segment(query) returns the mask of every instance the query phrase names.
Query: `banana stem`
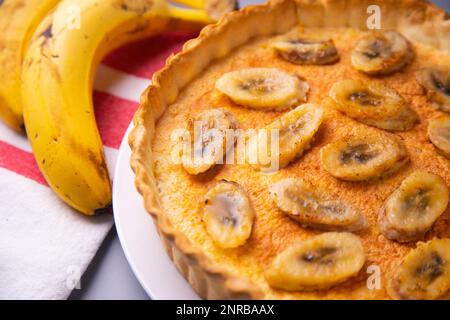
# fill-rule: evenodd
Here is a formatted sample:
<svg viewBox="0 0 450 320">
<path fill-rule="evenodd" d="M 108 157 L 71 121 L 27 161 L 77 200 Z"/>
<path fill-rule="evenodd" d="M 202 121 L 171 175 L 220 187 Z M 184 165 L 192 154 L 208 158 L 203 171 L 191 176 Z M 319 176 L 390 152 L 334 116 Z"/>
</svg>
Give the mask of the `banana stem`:
<svg viewBox="0 0 450 320">
<path fill-rule="evenodd" d="M 204 9 L 206 0 L 171 0 L 171 2 L 172 2 L 198 9 Z"/>
<path fill-rule="evenodd" d="M 177 18 L 183 20 L 202 23 L 207 24 L 212 22 L 212 20 L 209 16 L 206 11 L 202 10 L 194 9 L 189 9 L 172 6 L 168 6 L 168 14 L 170 17 Z"/>
</svg>

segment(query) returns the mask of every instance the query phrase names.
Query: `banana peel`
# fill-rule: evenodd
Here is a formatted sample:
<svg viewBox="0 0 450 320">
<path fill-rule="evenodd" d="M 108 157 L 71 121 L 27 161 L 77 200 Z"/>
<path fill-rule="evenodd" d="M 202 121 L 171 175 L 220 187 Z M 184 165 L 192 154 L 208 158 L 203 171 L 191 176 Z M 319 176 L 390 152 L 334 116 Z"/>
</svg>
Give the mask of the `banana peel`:
<svg viewBox="0 0 450 320">
<path fill-rule="evenodd" d="M 25 125 L 36 160 L 48 183 L 58 196 L 69 205 L 84 214 L 91 215 L 111 204 L 111 184 L 106 165 L 102 144 L 94 116 L 92 97 L 92 87 L 96 66 L 107 53 L 124 44 L 157 34 L 165 30 L 175 21 L 192 22 L 179 24 L 186 27 L 198 28 L 213 21 L 204 10 L 183 8 L 172 6 L 161 0 L 62 0 L 54 12 L 45 18 L 35 32 L 24 61 L 22 76 L 22 97 Z M 81 22 L 77 28 L 70 28 L 67 24 L 67 10 L 72 7 L 78 8 Z"/>
<path fill-rule="evenodd" d="M 237 0 L 172 0 L 172 2 L 188 6 L 193 8 L 200 9 L 204 9 L 211 18 L 215 20 L 219 20 L 224 14 L 234 10 L 238 10 L 238 4 Z"/>
<path fill-rule="evenodd" d="M 28 0 L 24 1 L 12 0 L 0 1 L 0 73 L 2 76 L 2 82 L 0 88 L 0 119 L 12 128 L 19 132 L 23 130 L 23 123 L 21 97 L 21 83 L 20 78 L 23 58 L 30 41 L 30 38 L 41 21 L 49 11 L 55 7 L 59 0 Z"/>
</svg>

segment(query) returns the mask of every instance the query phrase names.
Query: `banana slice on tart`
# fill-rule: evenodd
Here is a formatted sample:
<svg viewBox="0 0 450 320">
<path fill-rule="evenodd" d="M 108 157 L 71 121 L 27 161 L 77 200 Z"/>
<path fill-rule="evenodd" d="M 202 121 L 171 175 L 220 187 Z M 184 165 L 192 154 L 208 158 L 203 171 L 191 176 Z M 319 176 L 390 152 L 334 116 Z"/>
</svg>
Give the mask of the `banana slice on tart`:
<svg viewBox="0 0 450 320">
<path fill-rule="evenodd" d="M 307 38 L 299 36 L 288 35 L 278 39 L 271 44 L 272 46 L 283 59 L 292 63 L 302 65 L 322 65 L 336 63 L 339 59 L 339 55 L 332 39 L 323 39 Z"/>
<path fill-rule="evenodd" d="M 406 256 L 401 264 L 395 269 L 388 282 L 387 289 L 388 294 L 394 299 L 411 300 L 431 300 L 439 298 L 450 290 L 450 239 L 434 239 L 425 243 L 420 243 Z"/>
<path fill-rule="evenodd" d="M 233 102 L 246 107 L 264 110 L 283 110 L 291 108 L 293 106 L 306 101 L 309 88 L 308 83 L 296 76 L 276 68 L 249 68 L 227 73 L 223 75 L 217 80 L 215 85 L 216 89 L 230 98 Z"/>
<path fill-rule="evenodd" d="M 230 135 L 227 135 L 227 130 L 232 130 L 238 128 L 238 123 L 234 115 L 225 109 L 220 108 L 218 109 L 209 109 L 202 112 L 188 122 L 188 130 L 192 141 L 188 141 L 183 147 L 182 165 L 186 172 L 192 175 L 197 175 L 205 172 L 209 170 L 217 164 L 222 163 L 227 151 L 235 144 L 235 136 L 229 139 Z"/>
<path fill-rule="evenodd" d="M 315 228 L 330 231 L 346 231 L 351 232 L 367 228 L 368 226 L 367 218 L 349 204 L 330 196 L 327 191 L 317 186 L 313 186 L 301 179 L 297 178 L 285 178 L 273 184 L 270 188 L 270 193 L 275 202 L 277 207 L 293 219 L 299 222 L 302 226 Z"/>
<path fill-rule="evenodd" d="M 271 264 L 265 273 L 265 277 L 271 287 L 289 291 L 305 291 L 326 289 L 341 283 L 357 275 L 363 266 L 365 261 L 365 256 L 362 244 L 358 237 L 350 233 L 329 232 L 301 241 L 295 242 L 275 257 Z"/>
<path fill-rule="evenodd" d="M 251 234 L 255 214 L 249 198 L 246 192 L 238 183 L 229 181 L 222 180 L 209 190 L 205 196 L 205 204 L 203 214 L 203 218 L 208 234 L 219 247 L 224 248 L 235 248 L 244 245 Z"/>
<path fill-rule="evenodd" d="M 425 68 L 420 70 L 416 73 L 416 77 L 419 82 L 426 90 L 428 99 L 432 102 L 435 107 L 445 112 L 450 113 L 450 67 L 437 67 L 435 68 Z"/>
<path fill-rule="evenodd" d="M 433 144 L 439 151 L 443 155 L 450 159 L 450 116 L 444 115 L 446 116 L 441 116 L 431 120 L 428 125 L 428 136 L 430 140 Z"/>
<path fill-rule="evenodd" d="M 351 62 L 353 67 L 357 70 L 370 75 L 385 75 L 390 74 L 399 70 L 408 64 L 412 60 L 414 53 L 411 45 L 405 37 L 396 31 L 373 31 L 359 39 L 359 40 L 351 55 Z"/>
<path fill-rule="evenodd" d="M 348 136 L 340 139 L 327 145 L 321 149 L 321 162 L 324 169 L 333 176 L 340 179 L 350 181 L 363 181 L 381 177 L 394 173 L 410 160 L 402 142 L 394 136 L 378 133 L 379 134 L 352 136 Z"/>
<path fill-rule="evenodd" d="M 310 148 L 312 142 L 323 120 L 324 114 L 324 110 L 318 105 L 309 103 L 301 105 L 282 116 L 261 130 L 257 134 L 250 138 L 248 146 L 248 154 L 249 162 L 256 168 L 262 171 L 274 171 L 286 167 L 289 163 L 303 155 L 306 150 Z M 277 139 L 277 141 L 272 140 L 272 138 Z"/>
<path fill-rule="evenodd" d="M 386 238 L 400 242 L 405 242 L 421 240 L 425 234 L 433 225 L 446 209 L 449 201 L 449 190 L 444 180 L 440 176 L 423 171 L 415 171 L 405 179 L 397 189 L 389 196 L 382 209 L 379 216 L 379 224 L 380 230 Z"/>
<path fill-rule="evenodd" d="M 333 101 L 329 105 L 333 108 L 362 123 L 382 129 L 394 131 L 405 131 L 411 129 L 418 120 L 418 115 L 395 90 L 372 82 L 367 83 L 360 80 L 353 80 L 349 79 L 340 81 L 334 84 L 330 90 L 329 95 Z"/>
</svg>

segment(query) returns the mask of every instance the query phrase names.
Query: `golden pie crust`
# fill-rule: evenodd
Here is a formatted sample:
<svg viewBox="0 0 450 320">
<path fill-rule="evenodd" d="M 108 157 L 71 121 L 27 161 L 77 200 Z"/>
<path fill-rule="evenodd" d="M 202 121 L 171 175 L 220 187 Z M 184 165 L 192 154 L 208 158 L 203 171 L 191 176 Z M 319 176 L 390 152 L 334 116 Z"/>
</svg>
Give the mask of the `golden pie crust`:
<svg viewBox="0 0 450 320">
<path fill-rule="evenodd" d="M 280 0 L 257 6 L 252 6 L 226 15 L 216 24 L 207 26 L 196 39 L 187 42 L 180 53 L 169 58 L 165 67 L 154 75 L 152 85 L 142 94 L 140 107 L 134 119 L 134 127 L 129 139 L 132 150 L 131 164 L 136 176 L 136 187 L 143 196 L 146 210 L 152 215 L 166 250 L 178 269 L 202 298 L 211 299 L 389 299 L 385 289 L 389 273 L 416 244 L 398 244 L 385 238 L 378 229 L 377 217 L 383 202 L 408 174 L 419 168 L 439 175 L 450 185 L 450 162 L 437 152 L 426 136 L 428 120 L 442 113 L 431 106 L 423 89 L 415 79 L 414 72 L 424 66 L 450 65 L 450 21 L 444 12 L 425 1 L 403 0 Z M 308 102 L 320 104 L 336 81 L 349 78 L 375 81 L 396 89 L 420 116 L 420 122 L 412 130 L 395 134 L 404 141 L 411 159 L 410 163 L 397 173 L 381 180 L 354 183 L 337 180 L 328 174 L 320 165 L 319 151 L 321 147 L 347 134 L 377 130 L 359 123 L 333 110 L 327 110 L 325 119 L 311 148 L 301 159 L 294 162 L 274 175 L 262 175 L 248 166 L 226 165 L 199 178 L 190 176 L 170 160 L 170 135 L 173 129 L 183 128 L 190 117 L 205 109 L 222 107 L 234 113 L 238 120 L 240 128 L 261 128 L 279 117 L 284 112 L 255 111 L 238 106 L 214 90 L 214 83 L 223 73 L 248 67 L 274 67 L 303 76 L 311 87 Z M 356 278 L 327 290 L 307 292 L 290 292 L 273 289 L 265 281 L 263 273 L 276 254 L 297 239 L 305 239 L 322 232 L 311 229 L 305 229 L 279 211 L 269 196 L 268 186 L 278 177 L 300 176 L 304 179 L 325 186 L 332 193 L 355 206 L 369 219 L 370 230 L 358 234 L 364 246 L 367 263 Z M 244 246 L 236 249 L 219 249 L 210 239 L 201 220 L 201 212 L 205 192 L 221 179 L 239 182 L 247 191 L 255 209 L 256 215 L 252 235 Z M 390 76 L 368 77 L 351 68 L 350 55 L 358 38 L 366 29 L 367 7 L 374 4 L 380 5 L 383 29 L 398 30 L 413 43 L 416 56 L 411 64 Z M 333 39 L 340 55 L 339 63 L 323 66 L 302 66 L 292 64 L 279 58 L 267 44 L 274 36 L 286 33 L 298 25 L 307 33 L 327 35 Z M 447 209 L 426 237 L 450 237 L 450 209 Z M 368 290 L 366 283 L 368 276 L 366 269 L 370 264 L 381 267 L 382 286 L 381 290 Z"/>
</svg>

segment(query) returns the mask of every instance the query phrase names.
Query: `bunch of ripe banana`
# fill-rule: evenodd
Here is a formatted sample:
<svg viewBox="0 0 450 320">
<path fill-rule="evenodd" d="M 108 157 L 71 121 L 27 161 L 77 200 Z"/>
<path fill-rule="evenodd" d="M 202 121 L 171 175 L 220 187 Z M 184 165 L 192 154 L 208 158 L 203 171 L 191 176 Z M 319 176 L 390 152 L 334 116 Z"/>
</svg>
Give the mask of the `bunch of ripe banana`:
<svg viewBox="0 0 450 320">
<path fill-rule="evenodd" d="M 107 169 L 102 145 L 95 120 L 92 101 L 92 84 L 96 66 L 106 54 L 121 45 L 160 33 L 165 30 L 178 28 L 184 30 L 197 31 L 205 25 L 218 19 L 223 13 L 236 9 L 236 0 L 174 0 L 180 4 L 190 6 L 190 8 L 172 5 L 164 0 L 2 0 L 0 4 L 0 72 L 3 76 L 0 92 L 0 118 L 16 131 L 23 131 L 24 124 L 39 166 L 50 186 L 67 204 L 88 216 L 111 204 L 111 185 Z"/>
</svg>

